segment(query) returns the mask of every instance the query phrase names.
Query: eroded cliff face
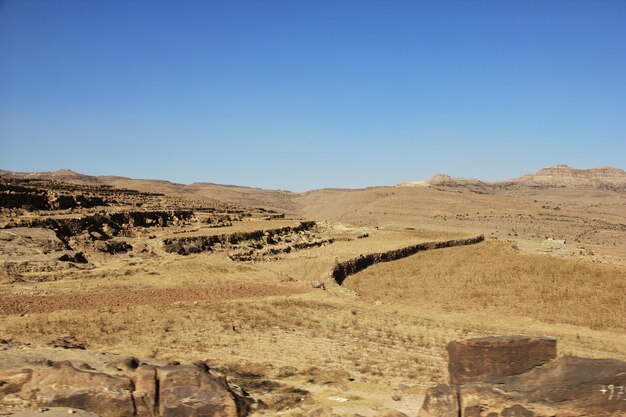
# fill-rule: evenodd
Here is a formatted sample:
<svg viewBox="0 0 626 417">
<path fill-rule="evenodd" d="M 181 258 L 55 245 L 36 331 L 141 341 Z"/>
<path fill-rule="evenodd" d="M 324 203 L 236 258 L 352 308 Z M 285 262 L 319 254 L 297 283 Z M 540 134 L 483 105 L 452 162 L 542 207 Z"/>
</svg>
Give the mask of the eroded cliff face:
<svg viewBox="0 0 626 417">
<path fill-rule="evenodd" d="M 626 362 L 608 359 L 592 359 L 573 357 L 557 357 L 556 338 L 511 336 L 471 339 L 451 342 L 448 346 L 449 358 L 450 385 L 439 385 L 428 390 L 419 417 L 570 417 L 590 416 L 601 417 L 626 415 Z"/>
<path fill-rule="evenodd" d="M 203 201 L 167 196 L 162 194 L 115 188 L 97 183 L 68 183 L 55 180 L 15 178 L 0 175 L 0 281 L 45 280 L 45 277 L 32 275 L 71 268 L 90 269 L 96 268 L 101 256 L 127 254 L 131 256 L 149 257 L 163 255 L 163 251 L 155 245 L 156 234 L 170 236 L 193 230 L 228 226 L 248 220 L 282 218 L 282 214 L 262 209 L 235 207 L 212 201 Z M 231 236 L 228 240 L 238 240 L 238 236 Z M 250 255 L 234 254 L 241 258 Z"/>
<path fill-rule="evenodd" d="M 101 213 L 68 218 L 57 218 L 45 217 L 21 219 L 8 223 L 0 232 L 0 281 L 10 281 L 18 278 L 22 273 L 47 272 L 73 267 L 86 268 L 93 268 L 88 259 L 94 253 L 118 254 L 130 252 L 134 247 L 123 239 L 134 237 L 139 229 L 146 230 L 157 227 L 161 228 L 170 226 L 187 224 L 194 218 L 193 212 L 189 211 L 177 210 L 173 211 L 131 211 L 112 213 Z"/>
<path fill-rule="evenodd" d="M 302 221 L 299 225 L 276 228 L 210 235 L 163 239 L 163 247 L 166 252 L 186 255 L 203 252 L 226 251 L 231 260 L 242 261 L 260 260 L 277 255 L 294 251 L 333 243 L 333 239 L 322 239 L 315 233 L 317 225 L 315 221 Z"/>
<path fill-rule="evenodd" d="M 133 199 L 138 201 L 156 197 L 158 194 L 144 193 L 133 190 L 117 189 L 104 185 L 98 185 L 72 184 L 56 181 L 25 179 L 20 179 L 0 177 L 0 207 L 8 209 L 22 209 L 27 211 L 48 210 L 86 209 L 114 205 L 120 200 L 126 200 Z"/>
<path fill-rule="evenodd" d="M 475 237 L 437 242 L 430 242 L 413 245 L 399 249 L 380 253 L 374 253 L 365 255 L 339 263 L 334 268 L 332 272 L 333 278 L 340 286 L 348 276 L 355 274 L 377 263 L 388 262 L 398 260 L 422 251 L 435 249 L 474 244 L 484 241 L 484 236 L 480 235 Z"/>
<path fill-rule="evenodd" d="M 114 213 L 101 213 L 74 218 L 43 218 L 28 220 L 21 220 L 8 227 L 25 227 L 46 228 L 54 231 L 61 240 L 66 241 L 73 237 L 82 235 L 86 233 L 96 240 L 108 239 L 114 236 L 132 236 L 134 228 L 165 227 L 182 224 L 191 220 L 194 215 L 192 211 L 186 210 L 172 210 L 168 211 L 129 211 Z"/>
</svg>

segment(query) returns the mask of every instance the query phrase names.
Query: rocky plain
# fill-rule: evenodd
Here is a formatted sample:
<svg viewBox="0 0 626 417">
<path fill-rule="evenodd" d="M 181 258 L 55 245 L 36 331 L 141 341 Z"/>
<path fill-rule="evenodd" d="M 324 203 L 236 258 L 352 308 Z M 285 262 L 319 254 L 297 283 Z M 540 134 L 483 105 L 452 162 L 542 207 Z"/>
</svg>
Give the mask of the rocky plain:
<svg viewBox="0 0 626 417">
<path fill-rule="evenodd" d="M 362 189 L 323 189 L 300 193 L 203 183 L 176 184 L 165 181 L 82 175 L 68 170 L 42 173 L 0 172 L 0 415 L 31 416 L 290 416 L 435 417 L 626 416 L 626 172 L 616 168 L 577 169 L 561 165 L 510 180 L 491 182 L 437 175 L 429 180 Z"/>
</svg>

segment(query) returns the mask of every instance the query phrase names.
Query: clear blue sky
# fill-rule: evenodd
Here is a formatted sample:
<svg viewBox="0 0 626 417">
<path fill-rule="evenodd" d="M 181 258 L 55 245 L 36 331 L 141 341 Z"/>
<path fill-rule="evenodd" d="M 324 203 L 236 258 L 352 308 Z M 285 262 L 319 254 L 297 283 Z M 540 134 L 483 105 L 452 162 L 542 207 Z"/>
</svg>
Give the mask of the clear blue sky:
<svg viewBox="0 0 626 417">
<path fill-rule="evenodd" d="M 333 186 L 356 187 L 422 179 L 439 172 L 488 180 L 513 177 L 561 162 L 578 167 L 609 165 L 626 168 L 626 1 L 383 1 L 377 2 L 355 1 L 124 1 L 0 0 L 0 168 L 19 171 L 46 171 L 64 168 L 95 175 L 111 174 L 142 178 L 160 178 L 184 183 L 203 181 L 296 190 Z"/>
</svg>

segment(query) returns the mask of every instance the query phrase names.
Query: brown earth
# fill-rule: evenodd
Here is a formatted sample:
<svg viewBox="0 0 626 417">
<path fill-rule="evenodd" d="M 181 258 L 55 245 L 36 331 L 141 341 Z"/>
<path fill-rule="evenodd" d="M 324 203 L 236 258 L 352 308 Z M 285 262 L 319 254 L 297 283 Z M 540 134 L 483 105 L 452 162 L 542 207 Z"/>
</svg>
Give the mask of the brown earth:
<svg viewBox="0 0 626 417">
<path fill-rule="evenodd" d="M 0 301 L 0 314 L 7 315 L 50 312 L 60 310 L 91 310 L 103 308 L 124 308 L 143 305 L 164 305 L 184 301 L 202 301 L 275 296 L 284 296 L 303 293 L 312 289 L 301 285 L 281 286 L 275 285 L 246 283 L 248 284 L 201 286 L 189 286 L 163 289 L 157 288 L 145 289 L 109 290 L 105 292 L 77 292 L 58 294 L 17 294 L 3 295 Z"/>
</svg>

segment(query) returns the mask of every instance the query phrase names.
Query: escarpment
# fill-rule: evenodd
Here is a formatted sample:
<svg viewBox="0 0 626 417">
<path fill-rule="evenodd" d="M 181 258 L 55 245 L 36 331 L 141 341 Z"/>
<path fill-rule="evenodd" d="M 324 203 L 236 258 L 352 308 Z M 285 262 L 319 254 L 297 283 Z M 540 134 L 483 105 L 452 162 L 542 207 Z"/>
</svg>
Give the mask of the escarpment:
<svg viewBox="0 0 626 417">
<path fill-rule="evenodd" d="M 60 239 L 65 240 L 73 236 L 78 236 L 85 232 L 93 234 L 98 233 L 102 237 L 110 237 L 120 235 L 132 235 L 132 228 L 139 227 L 166 227 L 170 225 L 178 225 L 191 220 L 194 214 L 188 210 L 173 210 L 169 211 L 131 211 L 112 213 L 101 213 L 75 218 L 41 218 L 29 220 L 22 220 L 7 227 L 25 227 L 50 229 L 56 232 Z"/>
<path fill-rule="evenodd" d="M 22 209 L 28 211 L 48 210 L 55 211 L 73 209 L 87 209 L 97 207 L 104 207 L 116 204 L 120 201 L 134 200 L 134 202 L 143 202 L 158 199 L 163 194 L 147 193 L 125 189 L 119 189 L 104 185 L 92 185 L 68 183 L 57 181 L 8 178 L 0 177 L 0 207 L 8 209 Z"/>
<path fill-rule="evenodd" d="M 231 260 L 246 261 L 261 259 L 266 256 L 270 256 L 332 243 L 333 239 L 320 239 L 315 235 L 314 230 L 317 225 L 315 221 L 303 221 L 296 226 L 288 226 L 277 228 L 265 229 L 228 233 L 175 238 L 168 238 L 163 240 L 163 247 L 166 252 L 186 255 L 204 252 L 227 251 Z"/>
</svg>

